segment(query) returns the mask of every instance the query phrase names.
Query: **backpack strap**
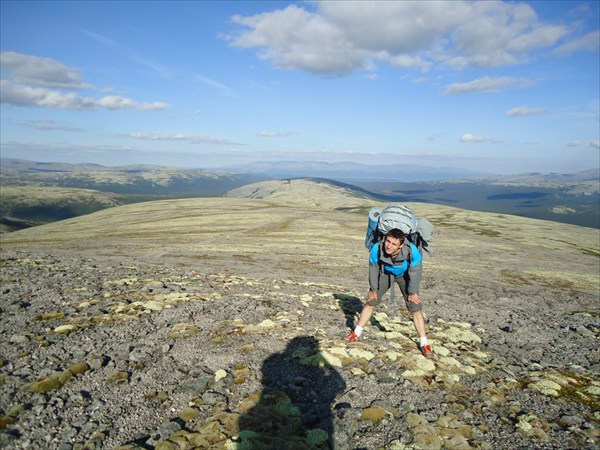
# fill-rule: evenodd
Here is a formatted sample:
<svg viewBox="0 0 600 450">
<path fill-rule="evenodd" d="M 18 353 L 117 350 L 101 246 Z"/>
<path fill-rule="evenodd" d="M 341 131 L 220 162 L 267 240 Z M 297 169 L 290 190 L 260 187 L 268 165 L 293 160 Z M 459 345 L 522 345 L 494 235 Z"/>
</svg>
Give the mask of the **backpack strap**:
<svg viewBox="0 0 600 450">
<path fill-rule="evenodd" d="M 396 305 L 395 292 L 394 285 L 396 284 L 394 275 L 390 273 L 389 275 L 390 291 L 390 296 L 391 302 L 390 302 L 393 309 L 393 314 L 397 313 L 396 312 Z"/>
<path fill-rule="evenodd" d="M 378 265 L 379 269 L 378 276 L 378 285 L 377 287 L 379 292 L 381 276 L 384 272 L 384 266 L 381 259 L 382 247 L 381 245 L 383 241 L 380 241 L 378 247 Z"/>
</svg>

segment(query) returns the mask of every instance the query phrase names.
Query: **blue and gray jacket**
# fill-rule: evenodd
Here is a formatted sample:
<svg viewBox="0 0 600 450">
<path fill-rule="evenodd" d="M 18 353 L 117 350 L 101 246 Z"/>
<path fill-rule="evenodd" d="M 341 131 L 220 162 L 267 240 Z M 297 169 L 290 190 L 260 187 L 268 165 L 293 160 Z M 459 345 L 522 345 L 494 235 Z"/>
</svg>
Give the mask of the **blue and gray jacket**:
<svg viewBox="0 0 600 450">
<path fill-rule="evenodd" d="M 385 253 L 383 243 L 378 242 L 371 248 L 369 260 L 369 278 L 370 290 L 378 292 L 379 288 L 379 280 L 382 274 L 395 277 L 403 276 L 406 281 L 406 291 L 409 295 L 419 293 L 422 274 L 422 257 L 417 247 L 412 243 L 406 240 L 395 260 Z"/>
</svg>

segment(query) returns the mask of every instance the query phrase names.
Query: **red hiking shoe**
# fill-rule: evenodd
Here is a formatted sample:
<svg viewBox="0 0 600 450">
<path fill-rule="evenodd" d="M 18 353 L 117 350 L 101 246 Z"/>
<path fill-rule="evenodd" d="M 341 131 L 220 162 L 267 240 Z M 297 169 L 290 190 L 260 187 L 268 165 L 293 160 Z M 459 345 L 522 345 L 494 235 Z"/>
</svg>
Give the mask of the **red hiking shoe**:
<svg viewBox="0 0 600 450">
<path fill-rule="evenodd" d="M 348 342 L 354 342 L 358 341 L 359 337 L 354 331 L 350 331 L 348 335 L 344 339 Z"/>
<path fill-rule="evenodd" d="M 428 358 L 432 358 L 434 357 L 434 353 L 432 347 L 429 345 L 425 345 L 424 347 L 423 345 L 420 349 L 424 357 Z"/>
</svg>

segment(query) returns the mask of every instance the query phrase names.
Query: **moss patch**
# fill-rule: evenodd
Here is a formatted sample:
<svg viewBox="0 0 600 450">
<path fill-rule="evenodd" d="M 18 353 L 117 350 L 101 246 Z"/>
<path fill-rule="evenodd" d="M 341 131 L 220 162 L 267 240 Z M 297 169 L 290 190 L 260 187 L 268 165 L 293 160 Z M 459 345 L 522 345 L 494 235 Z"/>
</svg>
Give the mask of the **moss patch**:
<svg viewBox="0 0 600 450">
<path fill-rule="evenodd" d="M 41 393 L 50 391 L 61 387 L 66 383 L 74 376 L 83 373 L 90 368 L 87 364 L 82 362 L 82 363 L 75 364 L 69 368 L 61 372 L 57 372 L 41 380 L 29 384 L 25 386 L 25 389 L 35 393 Z"/>
<path fill-rule="evenodd" d="M 594 411 L 600 411 L 600 378 L 596 375 L 585 375 L 571 371 L 565 370 L 550 370 L 541 372 L 534 372 L 530 374 L 530 378 L 523 381 L 526 386 L 548 396 L 565 399 L 571 401 L 590 407 Z"/>
</svg>

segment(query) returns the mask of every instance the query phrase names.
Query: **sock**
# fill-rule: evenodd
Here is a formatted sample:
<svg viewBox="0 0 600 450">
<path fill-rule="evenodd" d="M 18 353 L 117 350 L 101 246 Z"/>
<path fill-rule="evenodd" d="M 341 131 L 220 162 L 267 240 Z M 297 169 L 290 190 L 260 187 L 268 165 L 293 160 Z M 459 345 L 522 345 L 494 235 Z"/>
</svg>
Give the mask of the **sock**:
<svg viewBox="0 0 600 450">
<path fill-rule="evenodd" d="M 354 331 L 355 334 L 359 337 L 360 337 L 363 331 L 363 327 L 357 326 L 356 327 Z"/>
<path fill-rule="evenodd" d="M 427 337 L 420 337 L 420 346 L 423 347 L 429 344 L 428 343 Z"/>
</svg>

